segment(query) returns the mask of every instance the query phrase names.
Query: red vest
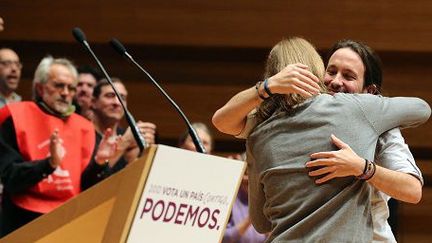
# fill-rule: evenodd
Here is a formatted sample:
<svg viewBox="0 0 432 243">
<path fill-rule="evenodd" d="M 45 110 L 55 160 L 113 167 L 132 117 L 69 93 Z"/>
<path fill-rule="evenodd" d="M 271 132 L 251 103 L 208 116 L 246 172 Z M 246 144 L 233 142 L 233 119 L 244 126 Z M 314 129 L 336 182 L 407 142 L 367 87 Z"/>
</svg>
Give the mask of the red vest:
<svg viewBox="0 0 432 243">
<path fill-rule="evenodd" d="M 95 144 L 95 131 L 92 123 L 77 114 L 73 114 L 66 119 L 62 119 L 48 114 L 43 111 L 33 102 L 21 102 L 8 105 L 15 129 L 18 147 L 24 161 L 29 161 L 45 159 L 49 156 L 49 152 L 50 136 L 56 127 L 59 131 L 59 138 L 63 139 L 64 155 L 61 165 L 50 175 L 35 185 L 31 187 L 23 193 L 11 195 L 13 202 L 20 207 L 32 211 L 43 213 L 49 212 L 76 195 L 80 192 L 81 175 L 90 161 Z M 0 115 L 0 121 L 5 119 Z"/>
</svg>

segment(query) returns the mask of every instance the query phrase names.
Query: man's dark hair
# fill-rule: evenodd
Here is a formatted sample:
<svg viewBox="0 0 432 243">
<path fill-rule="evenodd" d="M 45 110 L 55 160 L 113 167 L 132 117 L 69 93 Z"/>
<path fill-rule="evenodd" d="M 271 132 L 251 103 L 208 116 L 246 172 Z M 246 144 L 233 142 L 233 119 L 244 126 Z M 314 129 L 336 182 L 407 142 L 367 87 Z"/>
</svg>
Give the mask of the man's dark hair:
<svg viewBox="0 0 432 243">
<path fill-rule="evenodd" d="M 364 80 L 364 88 L 375 85 L 378 92 L 382 91 L 381 90 L 381 86 L 383 77 L 382 76 L 382 72 L 381 61 L 377 54 L 371 48 L 362 42 L 347 39 L 341 40 L 334 44 L 332 48 L 329 51 L 327 57 L 325 61 L 327 67 L 330 58 L 336 51 L 342 48 L 349 48 L 360 56 L 365 67 Z"/>
<path fill-rule="evenodd" d="M 99 81 L 94 88 L 93 93 L 93 98 L 98 99 L 101 93 L 102 87 L 109 85 L 110 85 L 108 81 L 104 78 Z M 113 77 L 112 76 L 111 81 L 114 83 L 123 83 L 119 78 Z"/>
<path fill-rule="evenodd" d="M 87 65 L 82 65 L 77 68 L 78 74 L 82 74 L 82 73 L 86 74 L 90 74 L 95 78 L 98 83 L 102 76 L 98 69 L 95 68 L 91 66 Z"/>
</svg>

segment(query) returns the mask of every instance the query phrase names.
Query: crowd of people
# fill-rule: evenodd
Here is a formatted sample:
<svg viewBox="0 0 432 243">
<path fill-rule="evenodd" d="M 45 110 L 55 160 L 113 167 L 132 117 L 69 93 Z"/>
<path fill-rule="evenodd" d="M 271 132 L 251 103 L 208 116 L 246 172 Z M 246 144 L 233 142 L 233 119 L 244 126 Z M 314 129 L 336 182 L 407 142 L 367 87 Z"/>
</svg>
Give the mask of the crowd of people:
<svg viewBox="0 0 432 243">
<path fill-rule="evenodd" d="M 247 161 L 247 173 L 244 175 L 222 242 L 285 242 L 289 241 L 322 242 L 396 242 L 395 236 L 388 223 L 389 213 L 388 202 L 390 198 L 409 203 L 418 203 L 422 195 L 423 177 L 399 129 L 417 126 L 427 121 L 431 112 L 428 103 L 416 98 L 387 98 L 380 95 L 383 80 L 380 59 L 370 47 L 358 41 L 342 40 L 334 44 L 324 62 L 313 45 L 303 38 L 295 37 L 279 41 L 268 54 L 263 80 L 237 94 L 216 112 L 212 119 L 214 126 L 220 131 L 246 140 L 246 153 L 234 155 L 230 158 Z M 17 53 L 9 48 L 0 48 L 0 171 L 2 187 L 0 229 L 3 236 L 61 205 L 84 190 L 124 168 L 138 157 L 139 149 L 129 128 L 120 126 L 125 113 L 109 82 L 101 77 L 97 70 L 89 66 L 76 67 L 67 58 L 44 57 L 34 72 L 32 99 L 25 101 L 16 93 L 20 80 L 23 66 Z M 208 154 L 213 153 L 214 143 L 210 129 L 203 122 L 192 123 Z M 148 145 L 157 143 L 156 123 L 138 120 L 137 127 Z M 111 78 L 123 102 L 127 104 L 128 88 L 119 78 Z M 179 136 L 178 147 L 188 150 L 197 151 L 189 133 Z M 0 32 L 5 27 L 0 17 Z"/>
</svg>

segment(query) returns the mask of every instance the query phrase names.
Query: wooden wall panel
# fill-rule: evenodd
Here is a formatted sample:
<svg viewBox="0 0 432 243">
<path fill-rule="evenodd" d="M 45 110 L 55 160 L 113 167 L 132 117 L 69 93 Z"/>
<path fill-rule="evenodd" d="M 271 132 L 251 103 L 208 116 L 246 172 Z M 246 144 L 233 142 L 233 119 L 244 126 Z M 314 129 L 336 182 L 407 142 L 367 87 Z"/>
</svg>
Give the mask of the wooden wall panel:
<svg viewBox="0 0 432 243">
<path fill-rule="evenodd" d="M 427 73 L 431 66 L 431 62 L 430 61 L 432 57 L 429 53 L 394 53 L 383 53 L 382 58 L 384 69 L 384 78 L 383 93 L 387 96 L 410 96 L 419 97 L 427 101 L 432 106 L 432 78 Z M 426 124 L 414 129 L 403 130 L 403 133 L 408 144 L 413 147 L 429 147 L 429 157 L 432 157 L 432 141 L 429 139 L 432 135 L 432 120 L 429 120 Z"/>
<path fill-rule="evenodd" d="M 16 40 L 62 41 L 73 42 L 69 31 L 76 26 L 82 27 L 91 41 L 104 42 L 115 36 L 128 43 L 174 45 L 199 46 L 268 47 L 283 36 L 300 35 L 309 38 L 320 48 L 325 48 L 332 44 L 335 40 L 348 37 L 365 41 L 378 50 L 432 51 L 432 2 L 425 0 L 406 1 L 402 0 L 388 1 L 362 1 L 350 0 L 341 2 L 337 0 L 323 1 L 282 1 L 278 0 L 270 1 L 249 0 L 223 1 L 210 0 L 168 1 L 96 1 L 75 0 L 59 1 L 40 0 L 36 1 L 24 1 L 2 0 L 0 14 L 6 19 L 6 31 L 1 35 L 1 39 Z"/>
</svg>

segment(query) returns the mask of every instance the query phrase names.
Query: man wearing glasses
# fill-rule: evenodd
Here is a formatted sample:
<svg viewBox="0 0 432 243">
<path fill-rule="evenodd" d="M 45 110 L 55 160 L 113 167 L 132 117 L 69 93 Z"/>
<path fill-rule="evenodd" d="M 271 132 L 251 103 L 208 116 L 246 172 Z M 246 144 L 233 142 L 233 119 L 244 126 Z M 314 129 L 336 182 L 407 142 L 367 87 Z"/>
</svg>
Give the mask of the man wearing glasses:
<svg viewBox="0 0 432 243">
<path fill-rule="evenodd" d="M 21 101 L 21 97 L 15 92 L 18 87 L 21 76 L 22 65 L 18 56 L 14 50 L 7 48 L 2 48 L 0 51 L 0 108 L 9 103 L 18 102 L 16 101 Z"/>
<path fill-rule="evenodd" d="M 2 208 L 3 214 L 1 220 L 1 236 L 5 235 L 43 214 L 51 211 L 79 193 L 90 184 L 96 183 L 108 167 L 106 161 L 110 160 L 115 154 L 116 141 L 111 142 L 104 138 L 95 150 L 95 131 L 92 123 L 83 117 L 75 113 L 72 101 L 76 91 L 77 79 L 77 71 L 69 60 L 46 57 L 40 63 L 36 70 L 33 85 L 34 100 L 9 104 L 0 110 L 0 173 L 4 188 Z M 109 132 L 105 132 L 106 137 L 110 137 Z"/>
</svg>

